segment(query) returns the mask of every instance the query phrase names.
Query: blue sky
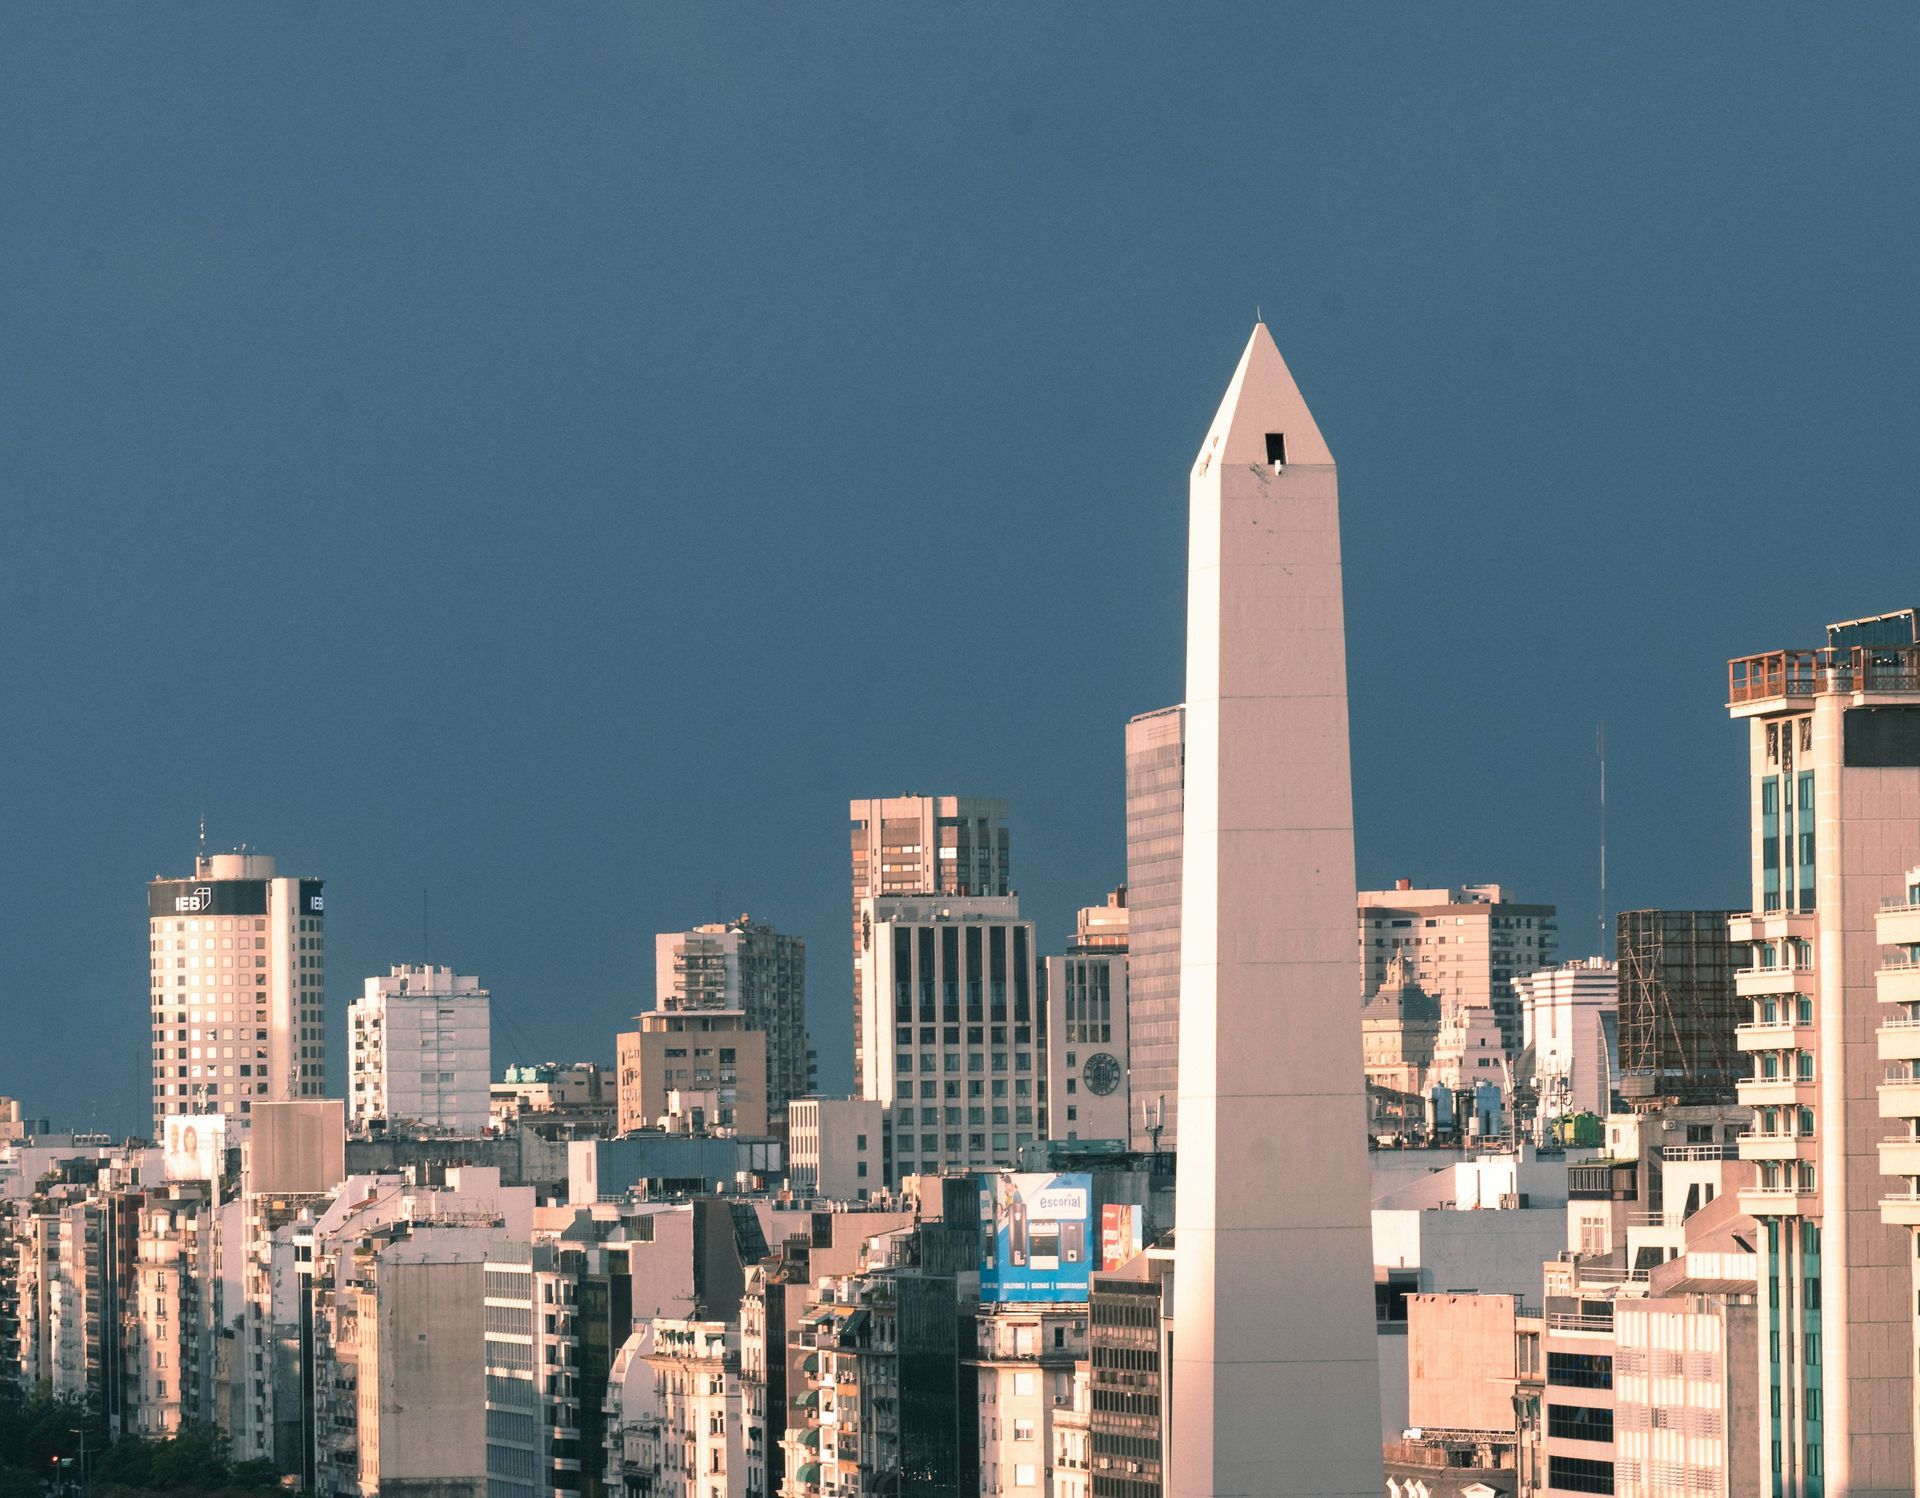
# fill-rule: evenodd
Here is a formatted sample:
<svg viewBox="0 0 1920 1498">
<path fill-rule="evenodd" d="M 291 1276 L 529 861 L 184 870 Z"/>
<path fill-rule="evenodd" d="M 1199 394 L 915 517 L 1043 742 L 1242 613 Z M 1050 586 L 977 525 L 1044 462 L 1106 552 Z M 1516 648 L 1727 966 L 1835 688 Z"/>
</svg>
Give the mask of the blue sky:
<svg viewBox="0 0 1920 1498">
<path fill-rule="evenodd" d="M 328 880 L 333 1029 L 363 975 L 421 955 L 421 890 L 431 890 L 431 957 L 483 976 L 506 1015 L 499 1056 L 611 1057 L 613 1031 L 650 997 L 652 932 L 742 909 L 808 937 L 814 1034 L 829 1086 L 849 1077 L 845 800 L 912 788 L 1007 795 L 1016 881 L 1050 948 L 1123 871 L 1121 724 L 1181 696 L 1185 474 L 1259 304 L 1342 467 L 1360 877 L 1499 882 L 1560 905 L 1570 954 L 1597 934 L 1594 724 L 1607 720 L 1614 906 L 1742 901 L 1741 739 L 1722 709 L 1727 655 L 1818 640 L 1825 621 L 1920 601 L 1913 561 L 1920 38 L 1908 7 L 1782 7 L 533 6 L 452 5 L 8 7 L 0 25 L 0 1016 L 0 1090 L 73 1122 L 132 1129 L 145 1117 L 144 880 L 188 869 L 196 822 Z M 46 1082 L 79 1036 L 99 1066 Z"/>
</svg>

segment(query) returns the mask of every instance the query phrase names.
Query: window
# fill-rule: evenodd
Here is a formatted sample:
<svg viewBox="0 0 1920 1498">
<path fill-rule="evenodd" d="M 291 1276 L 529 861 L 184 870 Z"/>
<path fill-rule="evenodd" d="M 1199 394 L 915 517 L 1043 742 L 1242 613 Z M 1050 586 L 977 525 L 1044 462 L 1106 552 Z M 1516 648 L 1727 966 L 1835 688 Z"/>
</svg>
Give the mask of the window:
<svg viewBox="0 0 1920 1498">
<path fill-rule="evenodd" d="M 1037 1467 L 1032 1464 L 1020 1464 L 1015 1467 L 1015 1487 L 1030 1488 L 1037 1485 Z"/>
<path fill-rule="evenodd" d="M 1547 1384 L 1565 1387 L 1611 1389 L 1613 1385 L 1612 1357 L 1608 1355 L 1549 1352 L 1547 1356 Z"/>
<path fill-rule="evenodd" d="M 1281 433 L 1266 433 L 1265 440 L 1267 462 L 1277 467 L 1285 464 L 1286 460 L 1285 436 Z"/>
<path fill-rule="evenodd" d="M 1576 1493 L 1611 1494 L 1615 1492 L 1613 1462 L 1553 1455 L 1549 1457 L 1548 1488 Z"/>
<path fill-rule="evenodd" d="M 1610 1409 L 1548 1404 L 1548 1434 L 1556 1438 L 1597 1441 L 1611 1444 L 1614 1438 L 1613 1413 Z"/>
</svg>

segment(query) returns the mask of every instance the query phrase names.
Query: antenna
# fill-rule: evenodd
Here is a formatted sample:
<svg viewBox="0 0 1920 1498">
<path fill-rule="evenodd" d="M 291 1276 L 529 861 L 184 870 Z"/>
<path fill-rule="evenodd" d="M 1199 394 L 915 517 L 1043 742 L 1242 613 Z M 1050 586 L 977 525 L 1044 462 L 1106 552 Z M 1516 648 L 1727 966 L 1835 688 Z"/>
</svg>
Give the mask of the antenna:
<svg viewBox="0 0 1920 1498">
<path fill-rule="evenodd" d="M 206 813 L 203 801 L 198 824 L 198 858 L 204 860 L 207 853 Z"/>
<path fill-rule="evenodd" d="M 423 886 L 422 895 L 422 967 L 430 965 L 429 953 L 430 949 L 429 894 L 428 889 Z"/>
<path fill-rule="evenodd" d="M 1608 919 L 1606 852 L 1607 830 L 1606 805 L 1606 756 L 1604 719 L 1597 724 L 1596 751 L 1598 762 L 1599 822 L 1599 894 L 1598 920 L 1599 950 L 1596 955 L 1606 956 Z"/>
</svg>

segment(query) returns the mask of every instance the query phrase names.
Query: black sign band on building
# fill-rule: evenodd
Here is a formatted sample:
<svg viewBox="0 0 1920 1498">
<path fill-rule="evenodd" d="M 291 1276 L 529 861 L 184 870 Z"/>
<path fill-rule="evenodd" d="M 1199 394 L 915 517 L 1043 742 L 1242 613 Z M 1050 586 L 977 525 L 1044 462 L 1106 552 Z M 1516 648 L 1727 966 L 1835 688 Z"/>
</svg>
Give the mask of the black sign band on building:
<svg viewBox="0 0 1920 1498">
<path fill-rule="evenodd" d="M 149 885 L 149 918 L 201 915 L 266 915 L 268 908 L 268 883 L 260 880 L 183 880 L 179 881 L 155 881 Z"/>
<path fill-rule="evenodd" d="M 324 915 L 323 880 L 301 880 L 298 887 L 299 911 L 300 916 L 319 917 Z"/>
</svg>

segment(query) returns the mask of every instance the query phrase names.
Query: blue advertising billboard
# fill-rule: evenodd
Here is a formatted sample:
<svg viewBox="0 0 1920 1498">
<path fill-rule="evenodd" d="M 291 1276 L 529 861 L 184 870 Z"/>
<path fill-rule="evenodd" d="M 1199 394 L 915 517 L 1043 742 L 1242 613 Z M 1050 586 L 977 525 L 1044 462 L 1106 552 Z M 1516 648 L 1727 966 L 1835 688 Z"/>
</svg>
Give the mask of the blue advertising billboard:
<svg viewBox="0 0 1920 1498">
<path fill-rule="evenodd" d="M 1094 1239 L 1092 1177 L 1088 1174 L 1021 1174 L 1008 1172 L 979 1176 L 982 1250 L 980 1295 L 983 1303 L 1084 1301 L 1088 1296 L 1092 1257 L 1099 1247 Z"/>
</svg>

